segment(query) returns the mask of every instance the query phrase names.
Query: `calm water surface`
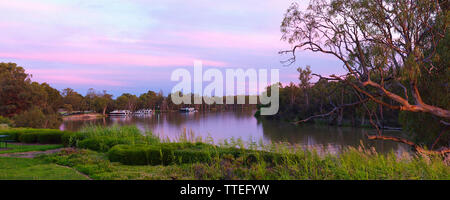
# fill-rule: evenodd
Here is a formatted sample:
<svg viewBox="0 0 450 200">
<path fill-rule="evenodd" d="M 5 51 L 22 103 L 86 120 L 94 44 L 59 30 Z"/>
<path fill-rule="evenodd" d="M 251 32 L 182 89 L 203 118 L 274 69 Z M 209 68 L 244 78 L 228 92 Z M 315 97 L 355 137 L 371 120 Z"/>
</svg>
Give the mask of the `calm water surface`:
<svg viewBox="0 0 450 200">
<path fill-rule="evenodd" d="M 288 123 L 276 121 L 260 121 L 253 117 L 254 111 L 244 111 L 242 112 L 212 112 L 202 113 L 198 112 L 192 113 L 171 113 L 155 114 L 143 117 L 117 117 L 89 120 L 80 120 L 64 121 L 59 129 L 75 131 L 86 125 L 92 124 L 105 126 L 118 125 L 135 125 L 140 129 L 144 131 L 149 131 L 163 138 L 177 139 L 185 131 L 194 133 L 196 137 L 201 137 L 204 139 L 211 138 L 216 142 L 221 142 L 227 139 L 241 139 L 245 141 L 263 142 L 267 143 L 272 142 L 286 142 L 312 148 L 325 149 L 330 152 L 335 153 L 339 152 L 344 148 L 348 146 L 358 147 L 362 143 L 367 147 L 374 147 L 379 152 L 388 152 L 393 151 L 397 154 L 401 154 L 409 151 L 408 146 L 401 144 L 388 141 L 368 141 L 365 135 L 374 133 L 370 130 L 357 128 L 343 127 L 344 128 L 311 125 L 295 126 Z"/>
</svg>

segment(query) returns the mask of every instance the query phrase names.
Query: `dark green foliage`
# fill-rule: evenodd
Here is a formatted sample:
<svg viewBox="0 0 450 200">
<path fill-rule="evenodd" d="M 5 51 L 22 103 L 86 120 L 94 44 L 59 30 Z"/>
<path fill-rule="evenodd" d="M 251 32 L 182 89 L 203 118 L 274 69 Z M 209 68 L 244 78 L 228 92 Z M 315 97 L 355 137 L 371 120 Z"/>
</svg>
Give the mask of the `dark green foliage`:
<svg viewBox="0 0 450 200">
<path fill-rule="evenodd" d="M 437 58 L 434 63 L 435 69 L 430 73 L 422 68 L 421 76 L 418 80 L 418 86 L 422 96 L 423 101 L 431 105 L 438 106 L 444 109 L 450 110 L 450 67 L 449 69 L 450 61 L 450 55 L 449 51 L 450 43 L 450 33 L 447 32 L 446 37 L 439 43 L 437 50 Z M 444 125 L 439 121 L 447 121 L 446 119 L 437 117 L 426 113 L 421 113 L 401 112 L 399 119 L 400 122 L 407 131 L 412 133 L 411 137 L 415 142 L 426 145 L 430 148 L 434 145 L 434 148 L 450 146 L 450 129 Z"/>
<path fill-rule="evenodd" d="M 144 136 L 135 126 L 117 126 L 107 127 L 89 126 L 84 128 L 78 132 L 74 133 L 66 134 L 62 136 L 62 141 L 63 145 L 68 146 L 89 149 L 102 152 L 107 152 L 111 148 L 116 145 L 121 144 L 156 144 L 160 142 L 158 137 L 154 136 L 149 132 Z"/>
<path fill-rule="evenodd" d="M 9 126 L 12 126 L 13 124 L 13 122 L 9 119 L 5 117 L 0 116 L 0 124 L 5 124 Z"/>
<path fill-rule="evenodd" d="M 90 138 L 84 139 L 79 141 L 76 146 L 80 148 L 90 149 L 96 151 L 105 152 L 107 151 L 114 146 L 120 144 L 129 144 L 133 142 L 128 139 L 124 138 L 123 139 L 119 138 L 99 137 L 95 138 Z"/>
<path fill-rule="evenodd" d="M 37 143 L 37 134 L 33 133 L 23 133 L 18 136 L 18 141 L 25 143 Z"/>
<path fill-rule="evenodd" d="M 175 161 L 177 163 L 188 163 L 207 162 L 211 162 L 212 160 L 212 156 L 216 154 L 215 153 L 207 151 L 198 150 L 190 149 L 185 149 L 181 150 L 176 150 L 172 153 L 174 153 Z"/>
<path fill-rule="evenodd" d="M 62 98 L 58 90 L 52 88 L 46 83 L 39 84 L 39 83 L 30 81 L 30 74 L 25 73 L 25 69 L 14 63 L 0 63 L 0 115 L 7 117 L 13 118 L 16 126 L 21 127 L 46 128 L 57 128 L 61 122 L 60 118 L 56 113 L 57 109 L 62 105 Z"/>
<path fill-rule="evenodd" d="M 0 135 L 7 135 L 10 136 L 6 139 L 11 140 L 18 140 L 18 135 L 20 131 L 19 129 L 3 129 L 5 130 L 0 130 Z"/>
<path fill-rule="evenodd" d="M 288 157 L 283 157 L 282 154 L 269 152 L 244 149 L 216 147 L 212 145 L 201 143 L 163 143 L 155 145 L 119 145 L 112 147 L 108 154 L 111 161 L 129 165 L 166 165 L 173 164 L 196 163 L 208 163 L 213 161 L 216 159 L 224 157 L 232 157 L 233 159 L 242 158 L 249 160 L 249 162 L 266 162 L 270 164 L 278 164 L 289 159 L 298 160 L 299 157 L 293 154 Z"/>
<path fill-rule="evenodd" d="M 56 131 L 49 131 L 36 134 L 34 135 L 37 135 L 37 139 L 36 142 L 43 144 L 60 144 L 62 143 L 62 139 L 61 138 L 63 134 L 64 133 L 58 130 L 54 130 Z"/>
<path fill-rule="evenodd" d="M 66 147 L 77 147 L 77 143 L 87 138 L 85 135 L 79 133 L 79 132 L 75 132 L 73 133 L 69 133 L 63 134 L 62 139 L 62 144 Z"/>
<path fill-rule="evenodd" d="M 270 164 L 274 165 L 275 164 L 282 164 L 286 159 L 283 158 L 282 154 L 278 153 L 269 152 L 265 152 L 259 151 L 261 152 L 257 152 L 249 153 L 246 155 L 244 157 L 247 165 L 250 165 L 254 163 L 261 163 L 261 162 Z M 284 156 L 289 156 L 289 158 L 296 160 L 298 160 L 299 157 L 294 154 L 290 155 L 286 155 Z"/>
<path fill-rule="evenodd" d="M 62 142 L 62 138 L 64 134 L 70 134 L 70 132 L 57 130 L 58 129 L 39 129 L 21 128 L 17 128 L 19 129 L 14 129 L 0 130 L 0 135 L 9 135 L 8 139 L 13 140 L 24 143 L 30 143 L 51 144 L 61 144 Z"/>
<path fill-rule="evenodd" d="M 450 128 L 446 123 L 450 117 L 450 75 L 449 60 L 450 35 L 448 26 L 450 17 L 448 1 L 415 1 L 411 3 L 405 0 L 382 0 L 378 1 L 356 0 L 334 0 L 330 1 L 311 1 L 306 8 L 294 2 L 287 10 L 281 25 L 282 39 L 295 47 L 283 53 L 297 53 L 300 49 L 332 55 L 345 65 L 346 73 L 329 76 L 325 89 L 331 89 L 332 83 L 339 85 L 351 85 L 356 91 L 338 89 L 333 93 L 325 91 L 317 95 L 319 101 L 313 100 L 314 104 L 320 103 L 320 99 L 329 99 L 331 105 L 347 105 L 343 112 L 342 107 L 336 106 L 332 113 L 325 115 L 337 118 L 337 125 L 341 125 L 343 116 L 354 125 L 355 118 L 367 123 L 367 115 L 372 116 L 371 124 L 381 128 L 401 124 L 415 142 L 434 150 L 448 147 L 450 143 Z M 310 112 L 306 112 L 310 117 L 319 110 L 313 106 L 300 106 L 301 110 L 291 106 L 285 101 L 295 102 L 294 90 L 285 86 L 280 93 L 280 115 L 292 120 L 297 116 L 304 120 L 301 112 L 311 108 Z M 357 102 L 360 107 L 362 100 L 370 98 L 370 102 L 365 103 L 363 112 L 356 106 L 346 102 Z M 331 110 L 327 108 L 319 113 L 326 113 Z M 308 97 L 308 90 L 303 90 L 304 95 Z M 288 61 L 295 62 L 295 56 Z"/>
<path fill-rule="evenodd" d="M 156 145 L 118 145 L 112 148 L 108 153 L 110 160 L 114 162 L 120 162 L 124 164 L 131 165 L 167 165 L 177 163 L 187 163 L 204 162 L 211 161 L 211 156 L 215 155 L 216 151 L 212 151 L 211 146 L 201 144 L 179 143 L 163 143 Z"/>
<path fill-rule="evenodd" d="M 40 108 L 36 107 L 34 107 L 29 110 L 23 112 L 19 114 L 14 117 L 15 124 L 17 127 L 21 127 L 42 128 L 58 128 L 61 122 L 61 118 L 59 115 L 55 114 L 51 114 L 45 115 Z"/>
<path fill-rule="evenodd" d="M 114 162 L 120 162 L 124 164 L 131 165 L 155 165 L 168 164 L 174 161 L 173 154 L 169 146 L 137 145 L 118 145 L 110 149 L 108 153 L 109 159 Z"/>
</svg>

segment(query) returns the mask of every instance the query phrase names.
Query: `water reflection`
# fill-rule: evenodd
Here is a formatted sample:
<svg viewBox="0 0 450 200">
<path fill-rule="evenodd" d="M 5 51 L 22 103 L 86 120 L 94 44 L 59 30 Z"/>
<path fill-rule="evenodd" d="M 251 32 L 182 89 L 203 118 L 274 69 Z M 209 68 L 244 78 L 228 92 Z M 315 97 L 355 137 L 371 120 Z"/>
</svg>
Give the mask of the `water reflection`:
<svg viewBox="0 0 450 200">
<path fill-rule="evenodd" d="M 210 137 L 216 141 L 221 141 L 232 138 L 240 138 L 245 141 L 253 140 L 257 142 L 261 140 L 266 143 L 271 142 L 287 142 L 305 147 L 312 147 L 320 149 L 325 149 L 334 153 L 340 152 L 344 148 L 348 146 L 358 147 L 361 143 L 368 147 L 374 147 L 379 152 L 388 152 L 392 150 L 397 154 L 409 151 L 409 148 L 405 145 L 388 141 L 368 141 L 365 135 L 370 134 L 370 130 L 365 129 L 344 127 L 343 128 L 311 125 L 295 126 L 288 123 L 276 121 L 259 121 L 253 117 L 253 111 L 238 111 L 240 112 L 180 113 L 169 113 L 127 117 L 116 117 L 88 120 L 68 121 L 64 121 L 60 128 L 64 130 L 79 130 L 82 126 L 90 124 L 109 126 L 116 124 L 121 125 L 135 125 L 140 129 L 144 131 L 149 131 L 163 138 L 167 138 L 174 139 L 180 136 L 184 129 L 193 131 L 195 135 L 204 138 Z"/>
</svg>

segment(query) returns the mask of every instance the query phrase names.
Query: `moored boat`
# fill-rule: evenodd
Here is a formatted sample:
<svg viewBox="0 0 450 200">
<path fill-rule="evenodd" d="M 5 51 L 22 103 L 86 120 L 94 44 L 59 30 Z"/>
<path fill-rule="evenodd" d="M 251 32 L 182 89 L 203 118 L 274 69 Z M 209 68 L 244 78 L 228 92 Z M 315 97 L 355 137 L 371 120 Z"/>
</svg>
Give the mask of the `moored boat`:
<svg viewBox="0 0 450 200">
<path fill-rule="evenodd" d="M 111 116 L 127 116 L 132 114 L 132 112 L 128 110 L 115 110 L 111 112 L 108 114 Z"/>
<path fill-rule="evenodd" d="M 133 114 L 138 115 L 148 115 L 152 113 L 152 110 L 150 109 L 142 109 L 140 110 L 139 110 L 133 113 Z"/>
<path fill-rule="evenodd" d="M 180 112 L 195 112 L 195 108 L 191 108 L 187 107 L 186 108 L 182 108 L 181 107 Z"/>
</svg>

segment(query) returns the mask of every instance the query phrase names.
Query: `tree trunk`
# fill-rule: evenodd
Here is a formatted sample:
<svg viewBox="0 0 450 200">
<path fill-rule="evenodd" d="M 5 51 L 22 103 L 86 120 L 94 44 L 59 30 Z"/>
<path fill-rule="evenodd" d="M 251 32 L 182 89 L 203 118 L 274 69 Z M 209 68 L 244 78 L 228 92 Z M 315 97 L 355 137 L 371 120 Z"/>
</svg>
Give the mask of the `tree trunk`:
<svg viewBox="0 0 450 200">
<path fill-rule="evenodd" d="M 339 109 L 337 119 L 337 124 L 338 126 L 342 126 L 343 117 L 343 113 L 344 109 L 340 108 L 342 109 Z"/>
</svg>

